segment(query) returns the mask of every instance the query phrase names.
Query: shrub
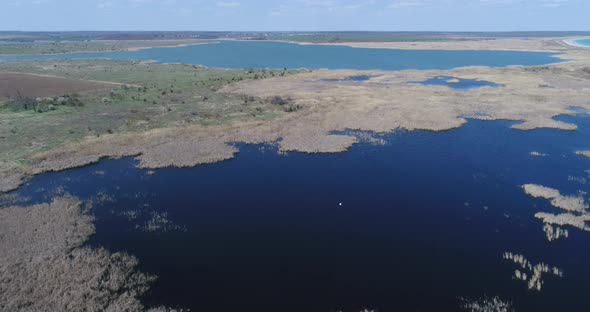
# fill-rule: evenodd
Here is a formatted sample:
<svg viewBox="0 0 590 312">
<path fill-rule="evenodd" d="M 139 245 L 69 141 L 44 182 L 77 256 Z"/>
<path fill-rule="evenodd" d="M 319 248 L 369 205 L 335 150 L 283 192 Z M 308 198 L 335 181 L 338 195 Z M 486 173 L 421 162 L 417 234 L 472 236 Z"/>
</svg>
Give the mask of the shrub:
<svg viewBox="0 0 590 312">
<path fill-rule="evenodd" d="M 290 105 L 284 108 L 285 112 L 295 112 L 301 110 L 303 107 L 300 105 Z"/>
<path fill-rule="evenodd" d="M 248 104 L 249 103 L 257 101 L 255 100 L 257 99 L 253 96 L 249 95 L 243 95 L 242 98 L 244 102 L 244 104 Z"/>
<path fill-rule="evenodd" d="M 115 90 L 111 90 L 109 93 L 109 94 L 112 99 L 116 99 L 120 100 L 124 98 L 124 95 L 119 92 Z"/>
<path fill-rule="evenodd" d="M 34 99 L 29 97 L 23 96 L 18 90 L 17 93 L 15 97 L 13 98 L 9 97 L 9 99 L 6 104 L 6 106 L 12 109 L 17 110 L 22 110 L 20 109 L 28 110 L 32 110 L 30 109 L 36 110 L 38 105 L 38 102 Z"/>
<path fill-rule="evenodd" d="M 288 104 L 290 104 L 289 103 L 288 99 L 284 99 L 283 97 L 279 96 L 274 96 L 270 98 L 269 101 L 272 105 L 277 105 L 282 106 Z"/>
<path fill-rule="evenodd" d="M 71 93 L 73 94 L 65 95 L 64 96 L 66 99 L 65 105 L 76 107 L 80 107 L 84 106 L 84 104 L 80 99 L 80 95 L 77 93 Z"/>
<path fill-rule="evenodd" d="M 16 99 L 15 98 L 14 102 L 17 106 L 21 106 L 23 109 L 27 110 L 32 109 L 36 109 L 38 105 L 38 104 L 35 99 L 33 99 L 29 97 L 20 97 Z"/>
</svg>

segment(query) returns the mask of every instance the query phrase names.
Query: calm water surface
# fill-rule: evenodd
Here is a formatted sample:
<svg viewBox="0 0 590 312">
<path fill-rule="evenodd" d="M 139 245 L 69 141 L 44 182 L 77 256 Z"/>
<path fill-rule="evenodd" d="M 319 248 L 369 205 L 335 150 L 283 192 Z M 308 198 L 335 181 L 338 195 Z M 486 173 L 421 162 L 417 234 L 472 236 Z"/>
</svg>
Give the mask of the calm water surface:
<svg viewBox="0 0 590 312">
<path fill-rule="evenodd" d="M 423 85 L 446 86 L 453 89 L 466 91 L 480 88 L 485 87 L 499 87 L 501 86 L 493 82 L 483 80 L 471 79 L 463 79 L 450 76 L 438 76 L 419 82 L 415 82 Z"/>
<path fill-rule="evenodd" d="M 579 40 L 574 41 L 578 44 L 590 47 L 590 39 L 581 39 Z"/>
<path fill-rule="evenodd" d="M 119 60 L 155 60 L 160 62 L 173 63 L 200 64 L 208 67 L 225 68 L 299 68 L 353 69 L 366 70 L 372 69 L 389 70 L 412 69 L 448 69 L 467 66 L 487 66 L 496 67 L 514 65 L 542 65 L 562 61 L 550 53 L 503 51 L 486 51 L 406 50 L 354 48 L 342 46 L 316 45 L 302 45 L 279 42 L 233 41 L 222 41 L 217 43 L 174 48 L 156 48 L 130 52 L 100 53 L 78 53 L 58 55 L 23 56 L 0 56 L 0 61 L 21 60 L 78 59 L 108 58 Z"/>
<path fill-rule="evenodd" d="M 323 79 L 320 81 L 327 82 L 365 82 L 370 80 L 372 78 L 377 76 L 361 75 L 354 75 L 356 76 L 352 76 L 346 77 L 342 79 Z"/>
<path fill-rule="evenodd" d="M 590 234 L 571 229 L 569 239 L 550 243 L 545 238 L 541 223 L 533 217 L 537 211 L 557 212 L 546 201 L 527 197 L 518 185 L 536 183 L 559 189 L 569 195 L 588 188 L 586 170 L 590 169 L 590 160 L 573 154 L 575 150 L 590 148 L 590 118 L 583 116 L 559 118 L 580 125 L 577 131 L 549 130 L 519 131 L 509 129 L 510 121 L 485 122 L 471 120 L 462 128 L 446 132 L 402 131 L 384 136 L 387 145 L 358 144 L 346 153 L 313 155 L 294 153 L 279 156 L 272 145 L 239 145 L 240 153 L 234 160 L 188 169 L 161 169 L 152 174 L 135 168 L 134 159 L 106 160 L 95 165 L 36 177 L 17 192 L 38 201 L 60 188 L 84 199 L 95 197 L 99 191 L 110 194 L 114 200 L 98 203 L 95 208 L 97 232 L 89 244 L 105 247 L 112 251 L 127 251 L 141 259 L 140 269 L 161 276 L 145 299 L 148 304 L 190 308 L 194 311 L 277 311 L 296 312 L 359 311 L 365 308 L 381 311 L 458 311 L 458 297 L 499 296 L 513 301 L 518 311 L 590 311 L 587 295 L 590 291 Z M 542 293 L 527 291 L 525 284 L 511 279 L 516 266 L 501 259 L 504 251 L 522 253 L 535 263 L 541 261 L 563 268 L 565 275 L 562 279 L 547 276 Z M 153 213 L 166 213 L 172 224 L 167 231 L 145 232 L 140 229 Z M 530 157 L 531 150 L 546 153 L 545 157 Z M 133 210 L 138 216 L 132 221 L 123 214 Z"/>
</svg>

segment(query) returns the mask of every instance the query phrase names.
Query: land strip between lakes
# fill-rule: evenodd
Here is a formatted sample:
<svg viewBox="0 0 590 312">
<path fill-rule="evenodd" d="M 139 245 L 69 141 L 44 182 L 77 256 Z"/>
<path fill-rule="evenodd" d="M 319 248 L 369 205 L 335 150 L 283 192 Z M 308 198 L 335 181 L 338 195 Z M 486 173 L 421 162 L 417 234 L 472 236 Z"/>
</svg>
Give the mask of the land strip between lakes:
<svg viewBox="0 0 590 312">
<path fill-rule="evenodd" d="M 400 129 L 413 130 L 445 131 L 462 126 L 470 119 L 491 120 L 515 120 L 514 130 L 531 130 L 543 127 L 574 131 L 577 125 L 553 119 L 558 115 L 576 113 L 569 109 L 574 106 L 590 110 L 590 51 L 565 47 L 563 57 L 571 61 L 545 66 L 513 66 L 504 68 L 470 67 L 448 70 L 363 71 L 343 70 L 287 71 L 253 70 L 239 71 L 204 69 L 197 66 L 135 63 L 115 61 L 65 61 L 1 64 L 7 70 L 79 78 L 111 81 L 132 84 L 140 87 L 113 91 L 109 94 L 84 94 L 82 100 L 89 103 L 84 109 L 67 111 L 68 121 L 81 120 L 81 124 L 92 122 L 92 130 L 74 129 L 75 138 L 58 128 L 66 123 L 59 110 L 45 115 L 5 111 L 0 116 L 0 127 L 5 127 L 5 133 L 16 132 L 3 138 L 0 144 L 11 148 L 3 156 L 1 192 L 12 190 L 32 175 L 90 164 L 104 157 L 136 156 L 142 168 L 184 167 L 230 159 L 239 151 L 232 142 L 253 143 L 276 143 L 283 152 L 327 153 L 344 151 L 360 140 L 354 134 L 334 134 L 351 129 L 386 133 Z M 422 85 L 418 82 L 441 76 L 489 81 L 499 86 L 457 91 L 447 86 Z M 41 122 L 50 117 L 52 121 L 36 128 L 35 134 L 15 125 L 15 121 L 36 120 Z M 51 144 L 39 139 L 38 131 L 53 129 L 60 139 L 46 138 Z M 348 78 L 356 76 L 368 76 L 367 81 L 355 81 Z M 109 131 L 95 132 L 109 123 Z M 35 147 L 26 146 L 35 141 Z"/>
</svg>

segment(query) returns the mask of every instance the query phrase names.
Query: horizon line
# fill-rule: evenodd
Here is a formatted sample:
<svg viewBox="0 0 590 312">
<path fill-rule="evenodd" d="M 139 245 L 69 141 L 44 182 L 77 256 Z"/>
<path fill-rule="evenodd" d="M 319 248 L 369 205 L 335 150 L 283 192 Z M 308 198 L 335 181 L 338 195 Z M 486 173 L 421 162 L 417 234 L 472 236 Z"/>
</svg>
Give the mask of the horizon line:
<svg viewBox="0 0 590 312">
<path fill-rule="evenodd" d="M 98 29 L 88 30 L 28 30 L 6 30 L 0 29 L 0 32 L 30 32 L 41 33 L 64 32 L 217 32 L 252 33 L 277 33 L 284 32 L 323 33 L 346 32 L 353 32 L 396 33 L 536 33 L 566 33 L 585 32 L 590 33 L 590 30 L 476 30 L 472 31 L 466 30 L 152 30 L 102 30 Z"/>
</svg>

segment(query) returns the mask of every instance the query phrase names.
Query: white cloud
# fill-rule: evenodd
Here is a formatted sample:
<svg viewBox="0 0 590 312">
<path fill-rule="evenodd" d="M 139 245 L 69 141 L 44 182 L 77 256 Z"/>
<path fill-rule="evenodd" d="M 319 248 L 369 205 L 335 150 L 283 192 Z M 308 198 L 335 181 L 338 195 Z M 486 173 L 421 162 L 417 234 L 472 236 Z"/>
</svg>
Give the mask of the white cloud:
<svg viewBox="0 0 590 312">
<path fill-rule="evenodd" d="M 288 15 L 307 15 L 332 13 L 341 12 L 351 12 L 376 4 L 376 0 L 353 1 L 351 0 L 296 0 L 294 1 L 283 2 L 277 7 L 271 9 L 269 15 L 273 16 Z"/>
<path fill-rule="evenodd" d="M 419 0 L 396 0 L 387 7 L 390 8 L 395 9 L 399 8 L 414 7 L 421 7 L 426 5 L 425 1 Z"/>
<path fill-rule="evenodd" d="M 226 8 L 236 8 L 241 6 L 241 3 L 239 2 L 225 2 L 221 1 L 223 2 L 217 2 L 217 6 L 219 7 Z"/>
<path fill-rule="evenodd" d="M 456 7 L 460 6 L 463 7 L 467 6 L 476 8 L 485 9 L 485 6 L 490 6 L 523 9 L 533 9 L 541 7 L 559 7 L 571 3 L 580 2 L 580 0 L 395 0 L 389 4 L 388 7 L 393 9 L 417 7 Z"/>
<path fill-rule="evenodd" d="M 109 1 L 100 1 L 97 5 L 98 8 L 101 9 L 107 9 L 112 7 L 113 6 L 113 2 Z"/>
<path fill-rule="evenodd" d="M 559 7 L 567 3 L 569 1 L 567 0 L 543 0 L 541 5 L 544 7 Z"/>
</svg>

